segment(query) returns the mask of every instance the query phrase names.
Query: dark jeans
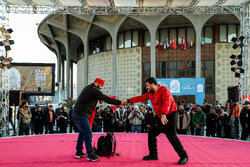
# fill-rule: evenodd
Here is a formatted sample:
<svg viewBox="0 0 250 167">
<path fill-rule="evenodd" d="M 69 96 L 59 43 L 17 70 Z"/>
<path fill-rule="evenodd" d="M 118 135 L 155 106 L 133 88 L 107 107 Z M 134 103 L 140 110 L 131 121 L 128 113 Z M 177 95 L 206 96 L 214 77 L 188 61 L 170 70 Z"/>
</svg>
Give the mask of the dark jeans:
<svg viewBox="0 0 250 167">
<path fill-rule="evenodd" d="M 140 133 L 141 133 L 141 125 L 132 125 L 131 132 L 133 133 L 137 133 L 135 132 Z"/>
<path fill-rule="evenodd" d="M 176 135 L 177 114 L 177 113 L 178 112 L 174 112 L 168 115 L 167 114 L 168 123 L 165 125 L 162 124 L 160 118 L 156 116 L 155 122 L 152 127 L 153 128 L 150 128 L 148 135 L 148 140 L 149 154 L 152 156 L 158 156 L 157 147 L 157 139 L 156 137 L 162 132 L 165 134 L 169 141 L 172 145 L 176 152 L 178 153 L 179 157 L 183 158 L 188 157 L 186 152 L 183 147 L 179 139 Z"/>
<path fill-rule="evenodd" d="M 97 125 L 96 128 L 96 132 L 102 132 L 102 125 Z"/>
<path fill-rule="evenodd" d="M 204 136 L 204 126 L 199 127 L 201 128 L 195 128 L 195 135 L 198 136 Z"/>
<path fill-rule="evenodd" d="M 32 120 L 30 123 L 31 134 L 34 134 L 34 124 Z"/>
<path fill-rule="evenodd" d="M 20 122 L 19 129 L 19 135 L 25 135 L 23 134 L 28 135 L 29 135 L 29 131 L 30 127 L 29 124 L 21 123 Z"/>
<path fill-rule="evenodd" d="M 13 129 L 14 133 L 15 135 L 16 133 L 16 128 L 15 127 L 12 119 L 9 119 L 9 121 Z"/>
<path fill-rule="evenodd" d="M 74 132 L 78 132 L 78 131 L 73 121 L 74 120 L 70 120 L 70 133 L 72 133 L 74 129 Z"/>
<path fill-rule="evenodd" d="M 235 117 L 234 126 L 235 124 L 235 138 L 238 139 L 239 139 L 239 118 Z"/>
<path fill-rule="evenodd" d="M 48 132 L 51 134 L 53 134 L 53 123 L 51 122 L 47 123 L 49 124 L 45 124 L 45 134 L 48 134 Z"/>
<path fill-rule="evenodd" d="M 87 118 L 74 113 L 72 113 L 72 118 L 79 132 L 77 143 L 77 144 L 76 148 L 77 152 L 82 152 L 83 146 L 83 142 L 85 142 L 86 150 L 87 150 L 87 154 L 91 154 L 93 153 L 92 142 L 92 133 L 89 121 Z"/>
</svg>

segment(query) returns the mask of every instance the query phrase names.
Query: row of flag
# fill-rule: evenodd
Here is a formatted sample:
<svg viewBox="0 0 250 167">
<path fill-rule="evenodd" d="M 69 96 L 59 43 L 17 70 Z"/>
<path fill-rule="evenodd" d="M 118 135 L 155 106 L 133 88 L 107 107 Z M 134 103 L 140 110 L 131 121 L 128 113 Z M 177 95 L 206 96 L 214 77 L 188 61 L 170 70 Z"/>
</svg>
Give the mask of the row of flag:
<svg viewBox="0 0 250 167">
<path fill-rule="evenodd" d="M 188 37 L 187 41 L 185 36 L 183 39 L 183 36 L 180 42 L 179 40 L 179 44 L 182 50 L 183 48 L 183 50 L 187 48 L 187 47 L 189 48 L 193 46 L 194 45 L 193 36 L 189 37 Z M 170 39 L 168 38 L 164 40 L 163 45 L 163 49 L 165 49 L 172 48 L 176 50 L 177 48 L 177 42 L 176 38 L 172 38 Z M 203 37 L 201 37 L 201 44 L 202 46 L 205 45 L 205 38 Z M 157 47 L 158 47 L 159 50 L 162 50 L 162 46 L 160 42 Z"/>
</svg>

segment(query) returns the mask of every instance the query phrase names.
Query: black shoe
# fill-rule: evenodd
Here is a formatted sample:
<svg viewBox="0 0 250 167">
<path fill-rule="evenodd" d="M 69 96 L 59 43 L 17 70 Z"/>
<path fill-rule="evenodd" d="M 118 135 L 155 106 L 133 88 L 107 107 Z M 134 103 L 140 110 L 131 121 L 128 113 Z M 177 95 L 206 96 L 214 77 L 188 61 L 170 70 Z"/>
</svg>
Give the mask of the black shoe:
<svg viewBox="0 0 250 167">
<path fill-rule="evenodd" d="M 180 158 L 180 160 L 178 162 L 179 165 L 183 165 L 187 163 L 188 159 L 189 161 L 188 157 L 184 157 L 186 158 Z"/>
<path fill-rule="evenodd" d="M 87 160 L 92 161 L 98 161 L 99 159 L 94 153 L 93 154 L 89 154 Z"/>
<path fill-rule="evenodd" d="M 75 156 L 76 159 L 81 159 L 79 158 L 87 157 L 85 156 L 87 155 L 82 152 L 78 153 L 78 151 Z"/>
<path fill-rule="evenodd" d="M 158 157 L 156 156 L 146 155 L 148 156 L 144 156 L 143 159 L 144 160 L 158 160 Z"/>
</svg>

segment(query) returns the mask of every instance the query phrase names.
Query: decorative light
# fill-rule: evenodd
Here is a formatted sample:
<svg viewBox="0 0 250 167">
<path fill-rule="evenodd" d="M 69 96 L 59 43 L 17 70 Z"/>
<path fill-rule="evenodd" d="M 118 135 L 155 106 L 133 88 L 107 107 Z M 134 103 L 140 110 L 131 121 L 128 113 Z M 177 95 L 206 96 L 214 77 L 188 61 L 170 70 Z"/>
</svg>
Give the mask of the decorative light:
<svg viewBox="0 0 250 167">
<path fill-rule="evenodd" d="M 243 41 L 245 37 L 243 36 L 241 36 L 238 38 L 233 37 L 231 40 L 233 43 L 234 41 L 234 44 L 232 48 L 235 49 L 239 46 L 242 47 L 244 46 Z"/>
<path fill-rule="evenodd" d="M 10 45 L 14 44 L 14 40 L 10 40 L 11 36 L 9 35 L 14 31 L 10 28 L 6 30 L 3 26 L 0 28 L 1 33 L 0 36 L 3 40 L 4 41 L 0 41 L 0 46 L 4 46 L 6 51 L 12 50 L 11 49 Z"/>
<path fill-rule="evenodd" d="M 13 66 L 11 63 L 13 60 L 11 57 L 8 57 L 7 51 L 11 50 L 11 49 L 10 45 L 14 44 L 14 40 L 10 40 L 11 36 L 9 35 L 14 31 L 10 28 L 6 30 L 3 25 L 0 29 L 0 37 L 4 40 L 0 41 L 0 46 L 3 46 L 5 48 L 6 54 L 5 56 L 1 56 L 0 59 L 0 68 L 5 68 L 5 67 L 9 69 L 10 68 Z"/>
</svg>

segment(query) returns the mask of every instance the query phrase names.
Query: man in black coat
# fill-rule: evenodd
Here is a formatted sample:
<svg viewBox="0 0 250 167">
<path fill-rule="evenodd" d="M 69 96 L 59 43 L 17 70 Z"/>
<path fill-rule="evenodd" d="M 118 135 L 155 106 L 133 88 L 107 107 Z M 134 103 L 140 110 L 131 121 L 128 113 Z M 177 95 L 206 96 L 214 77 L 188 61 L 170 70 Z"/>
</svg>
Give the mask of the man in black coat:
<svg viewBox="0 0 250 167">
<path fill-rule="evenodd" d="M 241 140 L 245 140 L 249 137 L 247 136 L 250 135 L 250 105 L 248 104 L 250 104 L 247 100 L 244 104 L 244 106 L 242 110 L 241 109 L 240 117 L 240 121 L 242 128 Z"/>
<path fill-rule="evenodd" d="M 43 115 L 42 108 L 41 106 L 37 106 L 37 108 L 33 114 L 32 115 L 34 126 L 34 133 L 37 134 L 43 134 Z"/>
<path fill-rule="evenodd" d="M 85 140 L 85 144 L 88 156 L 88 160 L 91 161 L 97 161 L 100 159 L 94 154 L 93 150 L 92 145 L 92 137 L 91 124 L 93 124 L 89 122 L 89 118 L 93 116 L 94 115 L 92 115 L 98 101 L 99 100 L 101 100 L 107 103 L 117 105 L 124 105 L 126 104 L 126 100 L 121 101 L 114 99 L 110 98 L 102 93 L 100 90 L 103 88 L 105 81 L 99 78 L 96 78 L 94 82 L 83 89 L 78 98 L 76 103 L 75 108 L 72 114 L 72 118 L 75 124 L 79 131 L 79 135 L 78 137 L 76 149 L 77 151 L 75 157 L 76 158 L 81 158 L 86 156 L 87 155 L 82 152 L 83 147 L 83 143 Z"/>
<path fill-rule="evenodd" d="M 207 137 L 211 137 L 209 136 L 215 137 L 216 129 L 217 117 L 217 113 L 216 115 L 215 110 L 212 106 L 212 108 L 210 108 L 210 114 L 209 112 L 207 116 L 206 125 L 207 129 L 206 134 Z"/>
</svg>

